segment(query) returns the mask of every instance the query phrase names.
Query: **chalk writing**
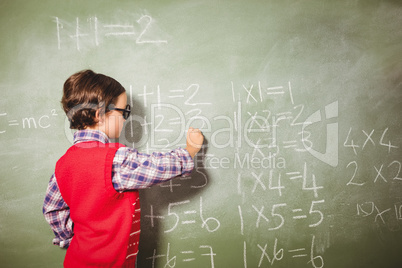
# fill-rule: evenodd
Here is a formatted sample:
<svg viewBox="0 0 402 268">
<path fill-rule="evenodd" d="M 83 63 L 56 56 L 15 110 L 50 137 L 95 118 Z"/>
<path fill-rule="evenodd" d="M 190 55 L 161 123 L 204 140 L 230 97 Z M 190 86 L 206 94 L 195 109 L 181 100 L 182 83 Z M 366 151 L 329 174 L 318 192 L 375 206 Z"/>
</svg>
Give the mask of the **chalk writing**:
<svg viewBox="0 0 402 268">
<path fill-rule="evenodd" d="M 166 254 L 162 254 L 156 255 L 156 249 L 154 249 L 152 257 L 147 257 L 148 260 L 152 260 L 152 267 L 155 268 L 155 260 L 162 258 L 165 267 L 175 267 L 177 262 L 183 262 L 188 264 L 186 265 L 191 265 L 192 262 L 195 261 L 198 256 L 204 257 L 208 258 L 208 266 L 203 267 L 208 267 L 215 268 L 214 259 L 217 254 L 214 252 L 212 247 L 208 245 L 201 245 L 195 248 L 204 253 L 197 254 L 193 248 L 188 249 L 177 252 L 176 255 L 172 255 L 170 247 L 170 243 L 167 244 L 167 250 Z"/>
<path fill-rule="evenodd" d="M 318 198 L 318 191 L 324 188 L 323 186 L 318 186 L 317 183 L 316 176 L 313 174 L 310 176 L 307 175 L 307 162 L 304 163 L 303 171 L 294 171 L 285 173 L 286 176 L 282 176 L 282 172 L 278 170 L 272 169 L 266 172 L 262 171 L 259 172 L 251 171 L 249 176 L 242 176 L 239 172 L 238 179 L 238 193 L 242 194 L 244 191 L 243 181 L 247 180 L 253 182 L 253 186 L 249 192 L 253 194 L 257 191 L 262 191 L 273 190 L 277 191 L 279 196 L 282 196 L 283 192 L 286 191 L 286 186 L 283 182 L 283 178 L 287 178 L 291 181 L 296 181 L 301 180 L 302 182 L 299 188 L 304 191 L 312 191 L 314 198 Z"/>
<path fill-rule="evenodd" d="M 55 17 L 54 21 L 56 25 L 57 47 L 60 50 L 66 47 L 68 47 L 70 39 L 74 41 L 74 48 L 79 51 L 85 47 L 86 48 L 94 46 L 100 46 L 104 38 L 102 37 L 126 40 L 129 38 L 133 38 L 135 44 L 165 44 L 169 41 L 152 37 L 153 36 L 152 31 L 156 21 L 150 15 L 143 15 L 133 23 L 130 21 L 126 23 L 110 24 L 102 23 L 97 16 L 86 18 L 83 23 L 78 16 L 76 19 L 74 28 L 70 27 L 71 23 L 64 21 L 58 17 Z M 63 37 L 69 37 L 67 39 Z"/>
<path fill-rule="evenodd" d="M 33 129 L 46 129 L 51 127 L 52 125 L 52 118 L 57 117 L 58 115 L 55 109 L 53 109 L 47 114 L 46 114 L 39 116 L 24 117 L 17 119 L 14 118 L 9 116 L 8 113 L 1 113 L 0 116 L 0 120 L 5 120 L 7 126 L 12 128 Z M 4 129 L 0 129 L 0 134 L 5 134 L 7 130 L 7 128 L 2 128 Z"/>
<path fill-rule="evenodd" d="M 284 259 L 288 256 L 292 258 L 307 259 L 306 264 L 311 264 L 312 267 L 316 268 L 320 268 L 324 267 L 324 260 L 322 256 L 315 254 L 315 235 L 313 235 L 311 240 L 311 244 L 309 252 L 305 247 L 295 248 L 290 248 L 286 249 L 279 245 L 279 241 L 276 237 L 273 244 L 266 243 L 263 245 L 257 244 L 256 246 L 259 250 L 261 252 L 258 261 L 258 267 L 267 267 L 267 262 L 269 266 L 273 266 L 275 262 L 279 262 Z M 243 244 L 243 260 L 244 268 L 246 268 L 249 261 L 250 257 L 247 253 L 250 251 L 254 251 L 254 247 L 252 250 L 249 248 L 255 244 L 249 245 L 245 241 Z M 255 255 L 252 256 L 255 257 Z"/>
<path fill-rule="evenodd" d="M 347 148 L 351 148 L 355 155 L 362 151 L 369 146 L 376 146 L 376 144 L 380 146 L 385 147 L 388 149 L 388 153 L 392 152 L 390 151 L 392 150 L 400 148 L 399 147 L 395 145 L 389 140 L 387 142 L 386 136 L 389 129 L 389 128 L 384 129 L 381 133 L 381 135 L 376 138 L 373 137 L 375 131 L 374 129 L 369 132 L 371 133 L 366 132 L 365 130 L 361 130 L 365 138 L 364 142 L 359 144 L 360 143 L 355 143 L 354 139 L 351 136 L 351 134 L 353 129 L 352 126 L 349 130 L 346 138 L 343 145 Z"/>
<path fill-rule="evenodd" d="M 392 231 L 396 231 L 401 230 L 402 224 L 402 203 L 399 202 L 392 205 L 394 206 L 382 206 L 372 201 L 367 201 L 356 204 L 357 216 L 365 218 L 370 216 L 374 223 L 378 223 L 388 227 Z"/>
<path fill-rule="evenodd" d="M 250 103 L 256 103 L 263 102 L 267 98 L 271 98 L 277 96 L 284 97 L 284 95 L 289 94 L 289 98 L 292 105 L 294 104 L 293 94 L 290 81 L 283 85 L 262 85 L 261 80 L 255 83 L 257 84 L 245 85 L 246 84 L 239 85 L 235 85 L 234 82 L 231 82 L 232 98 L 233 102 L 236 102 L 236 98 L 239 102 L 241 100 L 245 100 L 247 104 Z"/>
<path fill-rule="evenodd" d="M 179 226 L 184 225 L 193 225 L 200 226 L 201 229 L 205 229 L 209 232 L 213 232 L 217 231 L 220 227 L 221 223 L 217 218 L 213 217 L 206 217 L 203 206 L 203 200 L 200 196 L 199 211 L 191 209 L 183 212 L 176 212 L 176 208 L 183 205 L 189 204 L 191 200 L 186 200 L 178 202 L 170 203 L 169 202 L 167 214 L 163 216 L 159 215 L 154 215 L 152 204 L 151 207 L 150 214 L 144 216 L 145 218 L 149 218 L 151 222 L 151 226 L 154 227 L 155 225 L 154 220 L 157 219 L 162 220 L 169 221 L 169 227 L 163 232 L 168 233 L 175 231 Z M 196 224 L 198 220 L 200 223 Z M 180 209 L 177 210 L 180 211 Z"/>
<path fill-rule="evenodd" d="M 320 208 L 320 204 L 324 204 L 326 200 L 313 200 L 306 213 L 302 207 L 294 207 L 290 208 L 287 203 L 281 203 L 272 205 L 270 212 L 265 212 L 265 205 L 259 206 L 251 205 L 254 211 L 255 227 L 250 225 L 250 230 L 257 229 L 264 225 L 263 229 L 270 231 L 274 231 L 279 229 L 283 227 L 287 221 L 284 215 L 292 214 L 292 220 L 304 220 L 310 218 L 308 223 L 306 223 L 308 227 L 313 228 L 318 226 L 325 220 L 324 214 Z M 239 204 L 238 208 L 240 223 L 240 233 L 244 234 L 245 227 L 244 218 L 243 208 Z M 252 218 L 248 214 L 248 219 Z"/>
<path fill-rule="evenodd" d="M 373 166 L 373 172 L 375 169 L 374 175 L 370 178 L 365 178 L 363 182 L 361 178 L 359 180 L 358 175 L 359 167 L 357 161 L 352 161 L 347 164 L 346 168 L 353 170 L 353 173 L 346 185 L 363 186 L 368 182 L 379 183 L 387 183 L 393 181 L 402 181 L 402 175 L 401 173 L 402 165 L 400 161 L 395 160 L 387 164 L 381 164 L 377 166 Z M 385 170 L 392 172 L 388 172 L 388 176 L 384 174 Z"/>
</svg>

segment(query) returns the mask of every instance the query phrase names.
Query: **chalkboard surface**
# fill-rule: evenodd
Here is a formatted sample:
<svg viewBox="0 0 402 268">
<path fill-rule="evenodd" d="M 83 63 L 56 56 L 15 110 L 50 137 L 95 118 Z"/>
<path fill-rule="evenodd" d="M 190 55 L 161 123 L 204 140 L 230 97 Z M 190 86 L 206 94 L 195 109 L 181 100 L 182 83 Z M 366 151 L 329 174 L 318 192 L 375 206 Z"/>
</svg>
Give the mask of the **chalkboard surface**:
<svg viewBox="0 0 402 268">
<path fill-rule="evenodd" d="M 144 152 L 165 151 L 185 144 L 184 133 L 188 126 L 201 128 L 206 138 L 205 145 L 196 160 L 196 168 L 190 178 L 179 178 L 141 191 L 142 227 L 138 267 L 402 267 L 402 57 L 402 2 L 387 0 L 232 1 L 102 1 L 54 0 L 28 1 L 14 0 L 0 2 L 0 142 L 1 146 L 0 205 L 0 267 L 62 267 L 65 251 L 51 244 L 53 234 L 42 216 L 41 209 L 48 181 L 57 160 L 71 144 L 72 133 L 60 105 L 62 86 L 66 78 L 77 71 L 89 68 L 116 78 L 126 89 L 135 114 L 126 123 L 120 142 Z"/>
</svg>

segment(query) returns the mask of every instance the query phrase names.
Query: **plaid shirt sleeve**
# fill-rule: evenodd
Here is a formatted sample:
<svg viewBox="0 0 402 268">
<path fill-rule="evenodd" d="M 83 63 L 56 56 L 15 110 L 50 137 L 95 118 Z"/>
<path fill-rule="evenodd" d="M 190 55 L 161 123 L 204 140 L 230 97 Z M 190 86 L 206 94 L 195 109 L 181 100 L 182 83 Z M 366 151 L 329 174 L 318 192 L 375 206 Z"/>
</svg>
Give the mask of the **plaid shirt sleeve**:
<svg viewBox="0 0 402 268">
<path fill-rule="evenodd" d="M 63 199 L 59 190 L 56 179 L 55 175 L 53 174 L 48 185 L 43 207 L 43 213 L 47 222 L 48 222 L 52 229 L 55 235 L 53 242 L 54 245 L 58 245 L 62 248 L 68 248 L 70 244 L 71 240 L 73 236 L 73 223 L 70 217 L 70 210 L 68 206 Z"/>
<path fill-rule="evenodd" d="M 188 176 L 194 168 L 194 162 L 187 150 L 179 148 L 167 153 L 158 153 L 146 154 L 138 152 L 136 149 L 129 147 L 121 147 L 116 153 L 113 163 L 113 174 L 112 179 L 114 188 L 120 192 L 128 190 L 139 189 L 145 188 L 171 179 L 178 176 Z"/>
</svg>

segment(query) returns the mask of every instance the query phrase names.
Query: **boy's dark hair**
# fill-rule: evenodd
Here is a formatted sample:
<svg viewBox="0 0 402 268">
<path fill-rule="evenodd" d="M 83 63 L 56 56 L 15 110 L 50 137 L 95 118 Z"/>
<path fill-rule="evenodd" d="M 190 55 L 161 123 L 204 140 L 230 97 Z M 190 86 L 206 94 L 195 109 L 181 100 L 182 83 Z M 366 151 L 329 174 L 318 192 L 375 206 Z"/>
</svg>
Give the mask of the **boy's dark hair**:
<svg viewBox="0 0 402 268">
<path fill-rule="evenodd" d="M 104 114 L 108 112 L 108 108 L 110 104 L 115 104 L 118 96 L 125 92 L 124 87 L 119 82 L 112 78 L 102 74 L 98 74 L 90 70 L 83 70 L 72 75 L 65 81 L 63 89 L 63 96 L 61 102 L 64 110 L 70 122 L 70 128 L 80 130 L 93 125 L 97 123 L 96 116 L 96 111 L 100 109 L 100 114 Z"/>
</svg>

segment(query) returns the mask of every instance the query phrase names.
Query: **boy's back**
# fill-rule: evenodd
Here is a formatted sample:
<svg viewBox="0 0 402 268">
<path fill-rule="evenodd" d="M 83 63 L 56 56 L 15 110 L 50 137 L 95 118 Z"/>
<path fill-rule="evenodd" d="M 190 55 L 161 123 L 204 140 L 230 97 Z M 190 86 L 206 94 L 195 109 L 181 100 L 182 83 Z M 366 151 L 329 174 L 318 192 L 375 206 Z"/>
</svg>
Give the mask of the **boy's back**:
<svg viewBox="0 0 402 268">
<path fill-rule="evenodd" d="M 116 192 L 112 184 L 112 163 L 116 152 L 122 145 L 113 143 L 105 144 L 98 142 L 83 142 L 71 147 L 61 159 L 57 162 L 55 175 L 63 198 L 70 208 L 70 216 L 74 224 L 74 240 L 66 254 L 65 265 L 71 267 L 89 267 L 93 264 L 117 266 L 123 264 L 133 264 L 138 251 L 138 243 L 140 232 L 140 207 L 138 191 L 130 191 L 123 193 Z"/>
</svg>

